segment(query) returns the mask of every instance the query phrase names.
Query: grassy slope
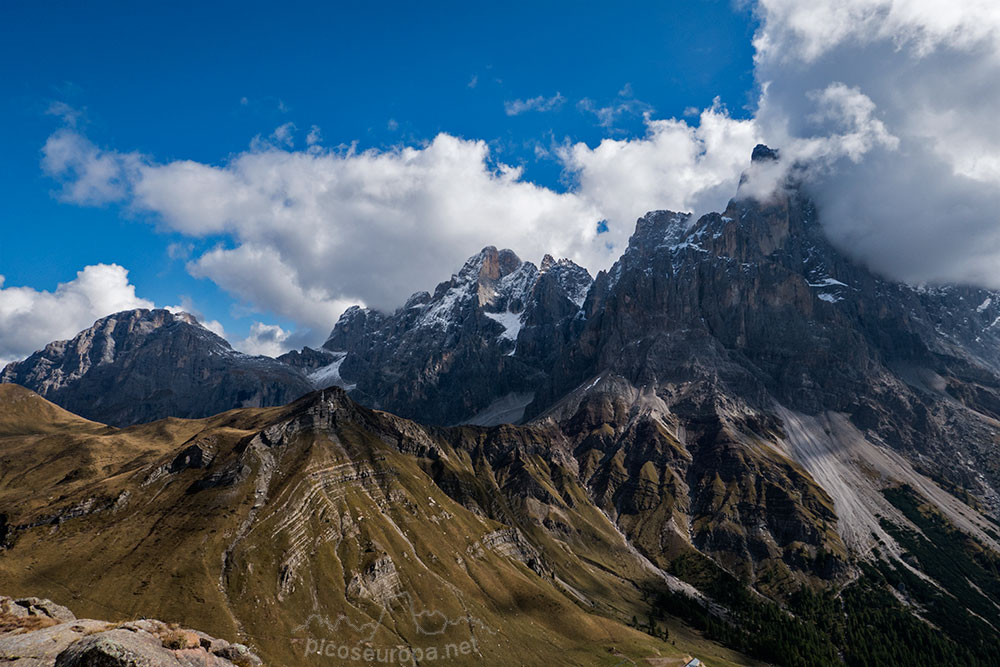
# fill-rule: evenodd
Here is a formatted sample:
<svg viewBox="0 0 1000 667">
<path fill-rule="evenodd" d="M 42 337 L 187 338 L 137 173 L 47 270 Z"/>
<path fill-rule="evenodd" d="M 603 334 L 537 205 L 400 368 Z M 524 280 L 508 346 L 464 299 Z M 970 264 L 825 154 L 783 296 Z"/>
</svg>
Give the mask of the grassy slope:
<svg viewBox="0 0 1000 667">
<path fill-rule="evenodd" d="M 746 660 L 671 621 L 675 647 L 616 621 L 645 613 L 638 590 L 645 577 L 601 512 L 581 501 L 565 517 L 575 528 L 567 546 L 540 530 L 531 535 L 556 577 L 534 572 L 510 544 L 483 545 L 504 526 L 458 504 L 436 485 L 427 471 L 434 458 L 465 478 L 476 478 L 470 455 L 433 438 L 434 456 L 406 454 L 348 418 L 328 432 L 305 430 L 268 447 L 251 441 L 267 424 L 284 423 L 295 408 L 234 411 L 204 420 L 167 420 L 116 431 L 75 417 L 20 388 L 0 385 L 0 511 L 12 526 L 40 525 L 16 531 L 11 548 L 0 551 L 0 591 L 46 596 L 68 605 L 81 615 L 115 619 L 154 616 L 253 644 L 273 664 L 332 664 L 329 658 L 304 657 L 309 638 L 361 642 L 375 621 L 372 645 L 442 646 L 476 637 L 481 654 L 465 660 L 498 664 L 615 664 L 626 657 L 662 656 L 665 664 L 677 664 L 692 651 L 716 664 L 748 664 Z M 191 443 L 204 443 L 216 455 L 208 469 L 185 469 L 159 476 L 153 474 Z M 240 470 L 241 481 L 191 492 L 196 482 L 225 469 Z M 366 411 L 360 415 L 377 422 L 384 417 Z M 583 501 L 582 488 L 564 489 Z"/>
</svg>

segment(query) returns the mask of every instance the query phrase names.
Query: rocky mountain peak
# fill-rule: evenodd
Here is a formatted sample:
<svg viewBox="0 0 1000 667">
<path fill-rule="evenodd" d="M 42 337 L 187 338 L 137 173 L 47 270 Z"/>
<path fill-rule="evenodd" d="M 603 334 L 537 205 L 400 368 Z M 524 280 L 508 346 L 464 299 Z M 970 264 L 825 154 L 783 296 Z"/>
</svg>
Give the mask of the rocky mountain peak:
<svg viewBox="0 0 1000 667">
<path fill-rule="evenodd" d="M 690 227 L 692 220 L 692 214 L 667 210 L 649 211 L 637 220 L 635 230 L 630 238 L 626 252 L 637 252 L 641 254 L 646 254 L 659 248 L 676 246 L 680 243 Z"/>
<path fill-rule="evenodd" d="M 776 149 L 772 149 L 764 144 L 757 144 L 752 151 L 751 158 L 751 162 L 756 162 L 777 161 L 779 158 L 779 151 Z"/>
<path fill-rule="evenodd" d="M 469 418 L 505 396 L 522 407 L 533 397 L 526 389 L 528 377 L 538 372 L 540 356 L 552 356 L 568 339 L 567 322 L 579 312 L 593 281 L 587 271 L 568 259 L 544 258 L 542 271 L 534 263 L 522 261 L 513 251 L 489 246 L 467 260 L 450 280 L 438 284 L 433 293 L 417 292 L 391 315 L 360 308 L 349 309 L 338 322 L 323 347 L 338 356 L 311 374 L 352 390 L 352 396 L 366 404 L 439 423 L 455 423 Z"/>
<path fill-rule="evenodd" d="M 163 309 L 133 309 L 112 314 L 99 319 L 90 327 L 68 340 L 53 342 L 24 361 L 10 363 L 0 374 L 0 381 L 21 383 L 30 386 L 41 394 L 60 389 L 81 377 L 93 368 L 113 364 L 120 355 L 142 344 L 153 333 L 168 327 L 191 327 L 210 344 L 221 349 L 229 349 L 228 343 L 202 327 L 194 316 L 183 312 L 176 313 Z"/>
<path fill-rule="evenodd" d="M 198 417 L 240 406 L 271 405 L 288 402 L 313 388 L 299 372 L 273 359 L 247 356 L 232 349 L 227 341 L 200 325 L 192 315 L 160 309 L 137 309 L 108 315 L 70 340 L 54 342 L 22 361 L 9 363 L 0 375 L 0 382 L 19 384 L 84 417 L 117 426 L 169 416 Z"/>
<path fill-rule="evenodd" d="M 546 254 L 542 260 L 538 274 L 538 279 L 533 289 L 538 292 L 544 282 L 553 281 L 556 286 L 556 291 L 563 297 L 568 299 L 578 307 L 582 306 L 594 279 L 587 270 L 566 257 L 555 261 L 551 255 Z"/>
<path fill-rule="evenodd" d="M 475 278 L 487 281 L 496 281 L 520 267 L 523 262 L 511 249 L 498 250 L 495 246 L 486 246 L 478 253 L 467 260 L 457 275 L 462 278 Z"/>
<path fill-rule="evenodd" d="M 359 306 L 351 306 L 342 314 L 328 338 L 323 344 L 323 348 L 333 351 L 339 351 L 354 348 L 381 325 L 385 318 L 383 314 L 372 309 Z M 419 292 L 411 297 L 403 309 L 416 308 L 430 301 L 430 295 L 426 292 Z"/>
</svg>

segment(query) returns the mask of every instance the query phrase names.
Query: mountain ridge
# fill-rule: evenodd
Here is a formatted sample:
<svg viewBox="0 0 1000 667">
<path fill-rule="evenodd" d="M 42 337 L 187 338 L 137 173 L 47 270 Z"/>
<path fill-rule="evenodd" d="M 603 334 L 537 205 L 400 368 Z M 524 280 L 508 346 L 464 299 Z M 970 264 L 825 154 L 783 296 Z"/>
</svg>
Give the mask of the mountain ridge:
<svg viewBox="0 0 1000 667">
<path fill-rule="evenodd" d="M 314 388 L 297 371 L 268 357 L 254 357 L 234 351 L 224 339 L 200 325 L 192 315 L 159 309 L 138 309 L 107 315 L 72 339 L 54 342 L 22 361 L 9 364 L 0 373 L 0 383 L 17 383 L 84 417 L 120 426 L 171 416 L 190 417 L 206 416 L 239 406 L 280 404 L 291 401 Z"/>
</svg>

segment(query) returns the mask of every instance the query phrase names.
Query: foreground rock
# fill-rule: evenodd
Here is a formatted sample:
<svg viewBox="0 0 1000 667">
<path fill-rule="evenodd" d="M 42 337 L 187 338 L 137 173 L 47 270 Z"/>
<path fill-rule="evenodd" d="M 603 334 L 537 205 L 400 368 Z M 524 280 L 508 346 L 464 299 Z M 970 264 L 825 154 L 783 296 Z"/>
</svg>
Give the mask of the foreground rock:
<svg viewBox="0 0 1000 667">
<path fill-rule="evenodd" d="M 12 598 L 0 596 L 0 664 L 15 664 L 19 667 L 197 667 L 260 666 L 263 662 L 246 647 L 160 621 L 147 619 L 116 624 L 90 619 L 78 619 L 66 608 L 47 600 L 35 598 Z"/>
</svg>

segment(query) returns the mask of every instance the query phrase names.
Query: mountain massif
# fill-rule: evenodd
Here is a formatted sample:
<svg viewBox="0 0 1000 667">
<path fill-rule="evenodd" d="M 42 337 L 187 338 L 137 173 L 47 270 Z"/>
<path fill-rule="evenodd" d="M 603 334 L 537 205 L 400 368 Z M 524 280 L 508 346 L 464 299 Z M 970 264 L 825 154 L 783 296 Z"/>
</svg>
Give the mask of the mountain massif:
<svg viewBox="0 0 1000 667">
<path fill-rule="evenodd" d="M 161 310 L 139 309 L 117 313 L 101 319 L 69 341 L 55 341 L 24 360 L 7 365 L 0 374 L 0 382 L 22 384 L 67 409 L 91 419 L 118 426 L 144 422 L 168 416 L 203 417 L 235 407 L 287 404 L 312 389 L 312 385 L 296 370 L 267 357 L 253 357 L 234 351 L 227 341 L 200 325 L 193 316 Z"/>
<path fill-rule="evenodd" d="M 539 267 L 521 260 L 511 251 L 488 247 L 467 261 L 459 273 L 437 286 L 433 294 L 418 292 L 392 315 L 355 307 L 344 313 L 323 347 L 336 355 L 339 380 L 361 402 L 402 415 L 437 424 L 476 423 L 520 422 L 537 389 L 549 380 L 549 369 L 574 337 L 576 318 L 592 283 L 590 273 L 568 260 L 555 261 L 547 255 Z"/>
<path fill-rule="evenodd" d="M 3 377 L 95 422 L 72 416 L 23 388 L 1 386 L 0 592 L 78 595 L 87 613 L 148 613 L 242 639 L 275 664 L 309 664 L 316 642 L 349 628 L 360 646 L 432 646 L 428 638 L 463 632 L 453 643 L 475 641 L 475 659 L 516 664 L 603 664 L 649 657 L 670 662 L 695 655 L 737 664 L 991 664 L 1000 646 L 1000 294 L 972 287 L 908 285 L 881 277 L 826 240 L 816 206 L 794 174 L 764 201 L 739 191 L 724 211 L 700 217 L 659 210 L 641 217 L 621 259 L 595 278 L 568 260 L 523 263 L 512 251 L 487 247 L 432 293 L 418 292 L 392 314 L 354 307 L 341 316 L 325 345 L 272 359 L 242 355 L 187 317 L 154 310 L 117 314 L 4 370 Z M 759 145 L 746 178 L 781 157 Z M 61 553 L 92 566 L 60 566 Z"/>
</svg>

